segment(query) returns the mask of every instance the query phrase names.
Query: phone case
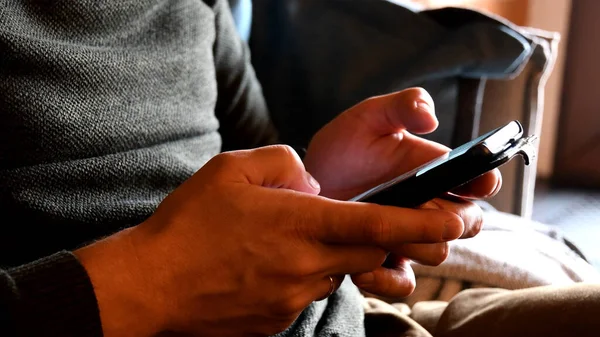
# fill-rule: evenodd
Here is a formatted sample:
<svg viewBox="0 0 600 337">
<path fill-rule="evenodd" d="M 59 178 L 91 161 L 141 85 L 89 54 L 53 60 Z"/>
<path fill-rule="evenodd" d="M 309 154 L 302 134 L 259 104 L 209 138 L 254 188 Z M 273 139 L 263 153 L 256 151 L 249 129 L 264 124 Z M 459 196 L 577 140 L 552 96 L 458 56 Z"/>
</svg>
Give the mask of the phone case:
<svg viewBox="0 0 600 337">
<path fill-rule="evenodd" d="M 534 136 L 523 138 L 523 129 L 519 121 L 512 121 L 506 125 L 485 134 L 453 150 L 447 154 L 363 193 L 349 200 L 358 201 L 403 207 L 416 207 L 464 184 L 487 172 L 504 164 L 519 155 L 524 159 L 524 163 L 528 165 L 535 157 L 535 148 L 533 142 L 538 138 Z"/>
</svg>

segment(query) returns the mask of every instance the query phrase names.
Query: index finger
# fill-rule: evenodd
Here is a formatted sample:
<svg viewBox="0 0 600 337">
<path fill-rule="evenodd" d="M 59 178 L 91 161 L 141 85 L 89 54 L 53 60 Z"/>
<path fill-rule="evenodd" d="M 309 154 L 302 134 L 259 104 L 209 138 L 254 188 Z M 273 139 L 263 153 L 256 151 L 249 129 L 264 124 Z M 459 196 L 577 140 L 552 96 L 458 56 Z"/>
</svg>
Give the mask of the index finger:
<svg viewBox="0 0 600 337">
<path fill-rule="evenodd" d="M 319 207 L 310 207 L 319 211 L 311 212 L 316 219 L 311 219 L 316 238 L 325 243 L 357 244 L 376 245 L 384 248 L 395 247 L 403 243 L 431 243 L 442 242 L 456 239 L 460 237 L 464 230 L 464 223 L 458 215 L 444 210 L 403 208 L 358 202 L 351 202 L 339 201 L 322 198 L 325 202 Z"/>
<path fill-rule="evenodd" d="M 462 197 L 475 199 L 492 197 L 498 193 L 502 185 L 502 177 L 500 172 L 498 169 L 494 169 L 459 187 L 453 190 L 452 193 Z"/>
</svg>

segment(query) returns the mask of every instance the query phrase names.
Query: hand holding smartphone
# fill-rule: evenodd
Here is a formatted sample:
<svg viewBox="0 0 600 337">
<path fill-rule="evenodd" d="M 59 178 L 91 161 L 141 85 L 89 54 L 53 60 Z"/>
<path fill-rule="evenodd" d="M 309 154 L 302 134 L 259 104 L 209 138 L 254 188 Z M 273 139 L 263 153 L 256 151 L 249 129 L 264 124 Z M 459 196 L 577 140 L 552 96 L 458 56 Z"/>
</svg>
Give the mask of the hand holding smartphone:
<svg viewBox="0 0 600 337">
<path fill-rule="evenodd" d="M 508 162 L 518 155 L 522 157 L 526 166 L 535 159 L 536 150 L 533 144 L 537 136 L 523 137 L 523 126 L 515 120 L 458 147 L 446 154 L 354 197 L 349 201 L 358 201 L 403 207 L 416 207 L 445 193 L 451 191 L 483 174 Z"/>
</svg>

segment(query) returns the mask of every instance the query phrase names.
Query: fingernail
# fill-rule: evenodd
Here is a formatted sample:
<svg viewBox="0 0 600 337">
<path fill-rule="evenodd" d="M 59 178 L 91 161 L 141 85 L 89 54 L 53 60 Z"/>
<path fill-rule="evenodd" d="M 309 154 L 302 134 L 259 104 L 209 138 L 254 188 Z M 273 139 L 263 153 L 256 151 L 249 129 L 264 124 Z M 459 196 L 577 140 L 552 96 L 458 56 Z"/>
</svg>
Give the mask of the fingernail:
<svg viewBox="0 0 600 337">
<path fill-rule="evenodd" d="M 497 182 L 497 184 L 494 189 L 494 191 L 487 197 L 492 197 L 498 194 L 501 189 L 502 185 L 502 180 L 501 175 Z"/>
<path fill-rule="evenodd" d="M 449 220 L 448 219 L 444 225 L 444 230 L 442 235 L 442 239 L 445 240 L 453 240 L 459 238 L 462 234 L 462 229 L 459 229 L 459 227 L 457 221 L 453 219 Z"/>
<path fill-rule="evenodd" d="M 491 198 L 497 195 L 500 189 L 500 184 L 497 184 L 493 191 L 486 196 L 484 197 L 487 198 Z"/>
<path fill-rule="evenodd" d="M 309 185 L 313 188 L 317 190 L 320 190 L 320 185 L 318 181 L 308 172 L 306 172 L 307 181 Z"/>
<path fill-rule="evenodd" d="M 429 209 L 438 210 L 443 208 L 439 205 L 439 204 L 432 200 L 425 203 L 420 206 L 421 209 Z"/>
<path fill-rule="evenodd" d="M 435 115 L 435 112 L 430 105 L 430 104 L 425 101 L 421 100 L 417 100 L 419 101 L 416 101 L 416 108 L 419 112 L 427 114 Z"/>
<path fill-rule="evenodd" d="M 442 247 L 441 254 L 445 257 L 447 258 L 449 255 L 450 246 L 447 242 L 446 244 L 443 244 Z"/>
</svg>

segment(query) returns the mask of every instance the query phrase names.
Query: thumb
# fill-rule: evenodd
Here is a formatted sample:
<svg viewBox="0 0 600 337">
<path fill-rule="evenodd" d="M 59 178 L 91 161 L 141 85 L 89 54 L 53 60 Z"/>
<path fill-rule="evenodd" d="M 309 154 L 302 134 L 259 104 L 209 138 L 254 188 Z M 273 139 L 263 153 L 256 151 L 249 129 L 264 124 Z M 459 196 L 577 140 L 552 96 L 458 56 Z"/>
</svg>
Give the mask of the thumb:
<svg viewBox="0 0 600 337">
<path fill-rule="evenodd" d="M 405 130 L 417 134 L 425 134 L 434 131 L 438 125 L 438 121 L 435 115 L 434 101 L 427 91 L 421 88 L 411 88 L 405 90 L 385 95 L 373 97 L 362 102 L 348 111 L 349 114 L 353 114 L 366 124 L 369 129 L 379 135 L 386 135 L 396 133 Z"/>
<path fill-rule="evenodd" d="M 284 145 L 274 145 L 254 149 L 228 152 L 221 154 L 212 159 L 221 163 L 218 170 L 221 177 L 231 182 L 239 182 L 271 188 L 283 188 L 311 194 L 319 194 L 320 190 L 320 185 L 305 169 L 304 165 L 298 154 L 291 147 Z"/>
</svg>

